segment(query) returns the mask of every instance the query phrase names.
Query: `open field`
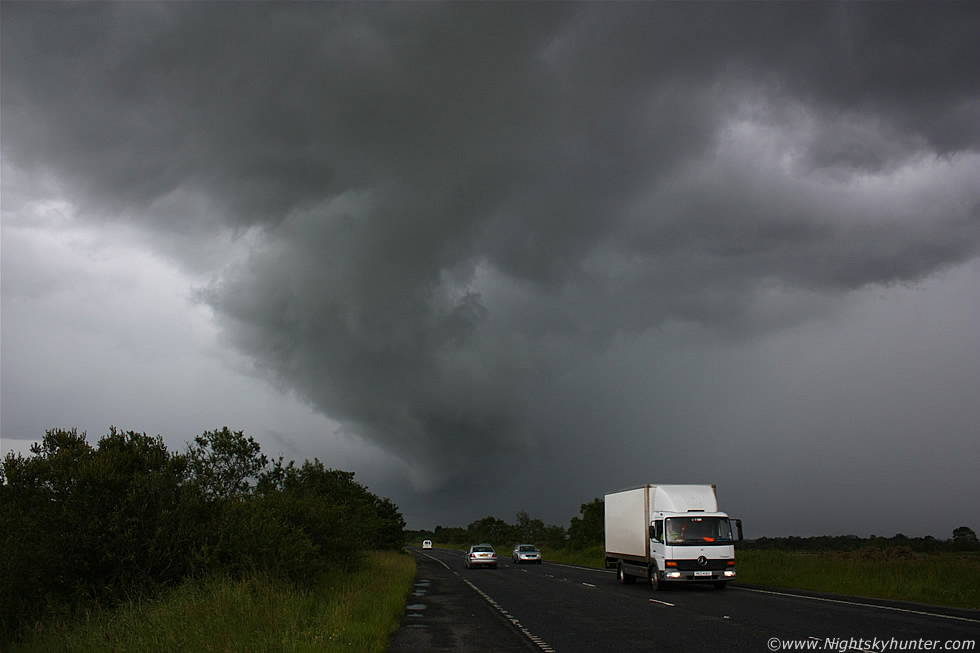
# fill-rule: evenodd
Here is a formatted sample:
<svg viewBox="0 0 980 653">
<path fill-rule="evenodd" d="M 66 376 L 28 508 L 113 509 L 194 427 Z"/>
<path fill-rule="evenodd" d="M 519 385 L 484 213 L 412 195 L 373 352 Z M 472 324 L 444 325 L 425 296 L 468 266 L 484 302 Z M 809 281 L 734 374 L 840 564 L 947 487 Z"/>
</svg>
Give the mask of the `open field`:
<svg viewBox="0 0 980 653">
<path fill-rule="evenodd" d="M 909 551 L 865 550 L 845 553 L 826 552 L 818 553 L 748 550 L 737 552 L 738 580 L 744 583 L 804 589 L 843 594 L 910 601 L 928 604 L 974 609 L 980 609 L 980 554 L 973 552 L 916 554 Z"/>
<path fill-rule="evenodd" d="M 379 653 L 387 650 L 390 636 L 397 628 L 416 574 L 413 556 L 394 552 L 373 552 L 360 572 L 328 578 L 311 590 L 303 593 L 285 584 L 261 578 L 239 581 L 219 579 L 203 582 L 188 582 L 158 599 L 134 602 L 114 611 L 93 611 L 77 622 L 39 625 L 30 641 L 11 647 L 11 653 L 65 651 L 250 651 L 347 651 Z"/>
<path fill-rule="evenodd" d="M 837 552 L 810 553 L 747 549 L 737 551 L 738 583 L 811 590 L 857 596 L 892 599 L 961 608 L 980 609 L 980 552 L 915 553 L 905 549 L 863 549 L 847 553 Z M 601 546 L 579 552 L 545 551 L 545 560 L 598 567 L 604 566 L 604 553 Z"/>
</svg>

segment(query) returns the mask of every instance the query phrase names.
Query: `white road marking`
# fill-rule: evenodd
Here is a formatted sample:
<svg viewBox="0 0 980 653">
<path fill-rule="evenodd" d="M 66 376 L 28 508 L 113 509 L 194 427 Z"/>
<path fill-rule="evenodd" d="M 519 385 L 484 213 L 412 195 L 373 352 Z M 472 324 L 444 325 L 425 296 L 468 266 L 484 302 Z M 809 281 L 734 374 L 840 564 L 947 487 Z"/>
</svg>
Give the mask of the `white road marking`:
<svg viewBox="0 0 980 653">
<path fill-rule="evenodd" d="M 650 598 L 649 601 L 671 607 L 675 607 L 675 604 Z"/>
<path fill-rule="evenodd" d="M 542 639 L 532 633 L 493 599 L 470 581 L 462 576 L 458 571 L 452 569 L 443 561 L 428 554 L 424 553 L 422 554 L 441 564 L 455 575 L 459 577 L 468 585 L 484 598 L 487 602 L 506 618 L 537 646 L 545 653 L 556 653 L 556 651 Z"/>
<path fill-rule="evenodd" d="M 920 615 L 961 621 L 965 621 L 971 623 L 978 623 L 977 619 L 955 616 L 897 607 L 843 600 L 794 594 L 790 593 L 740 587 L 735 586 L 734 589 L 751 592 L 782 596 L 849 605 L 895 611 L 903 613 Z"/>
<path fill-rule="evenodd" d="M 555 650 L 542 639 L 532 633 L 493 599 L 474 584 L 467 579 L 463 578 L 462 580 L 479 594 L 492 606 L 506 618 L 537 646 L 546 653 L 556 653 Z"/>
</svg>

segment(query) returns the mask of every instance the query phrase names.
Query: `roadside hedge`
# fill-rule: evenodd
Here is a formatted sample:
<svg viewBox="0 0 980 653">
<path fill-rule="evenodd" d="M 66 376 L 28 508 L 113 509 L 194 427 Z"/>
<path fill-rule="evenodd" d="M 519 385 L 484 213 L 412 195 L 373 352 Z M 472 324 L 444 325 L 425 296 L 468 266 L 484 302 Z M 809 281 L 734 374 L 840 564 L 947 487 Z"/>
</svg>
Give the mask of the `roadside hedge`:
<svg viewBox="0 0 980 653">
<path fill-rule="evenodd" d="M 169 452 L 161 437 L 113 428 L 93 446 L 75 429 L 50 429 L 27 455 L 8 453 L 0 466 L 0 641 L 9 641 L 24 627 L 53 615 L 72 615 L 96 603 L 104 606 L 135 597 L 147 595 L 191 577 L 221 574 L 242 577 L 259 572 L 303 586 L 314 582 L 323 571 L 356 568 L 364 551 L 401 548 L 405 523 L 396 505 L 356 482 L 353 473 L 326 468 L 318 459 L 300 464 L 269 461 L 253 438 L 225 427 L 198 435 L 183 453 Z"/>
</svg>

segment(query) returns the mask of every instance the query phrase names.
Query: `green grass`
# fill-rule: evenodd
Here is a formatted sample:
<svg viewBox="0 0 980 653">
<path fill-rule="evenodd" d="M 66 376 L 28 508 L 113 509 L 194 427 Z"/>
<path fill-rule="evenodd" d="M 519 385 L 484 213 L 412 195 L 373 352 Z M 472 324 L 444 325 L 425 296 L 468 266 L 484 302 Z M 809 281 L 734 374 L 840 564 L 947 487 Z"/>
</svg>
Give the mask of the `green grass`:
<svg viewBox="0 0 980 653">
<path fill-rule="evenodd" d="M 859 596 L 901 600 L 953 607 L 980 609 L 980 556 L 976 553 L 943 553 L 917 554 L 907 550 L 896 551 L 869 549 L 848 553 L 805 553 L 748 549 L 737 552 L 738 581 L 748 584 L 804 589 Z"/>
<path fill-rule="evenodd" d="M 345 651 L 381 653 L 387 650 L 391 634 L 397 629 L 416 575 L 414 558 L 401 552 L 372 552 L 361 570 L 327 579 L 309 591 L 300 591 L 286 584 L 262 578 L 239 581 L 220 579 L 187 583 L 157 599 L 135 602 L 113 611 L 93 611 L 79 622 L 37 626 L 31 640 L 11 648 L 11 653 L 42 651 L 173 651 L 266 652 Z"/>
<path fill-rule="evenodd" d="M 543 557 L 546 561 L 585 566 L 591 567 L 604 568 L 605 562 L 605 552 L 604 547 L 600 545 L 577 551 L 555 550 L 543 550 Z"/>
</svg>

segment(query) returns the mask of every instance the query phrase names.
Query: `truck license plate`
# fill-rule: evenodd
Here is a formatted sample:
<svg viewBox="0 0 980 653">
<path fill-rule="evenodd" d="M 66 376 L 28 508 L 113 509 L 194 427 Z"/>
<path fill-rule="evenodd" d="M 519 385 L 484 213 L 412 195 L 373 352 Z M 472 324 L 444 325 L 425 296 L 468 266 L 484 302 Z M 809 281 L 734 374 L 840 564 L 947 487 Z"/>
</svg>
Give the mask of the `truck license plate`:
<svg viewBox="0 0 980 653">
<path fill-rule="evenodd" d="M 695 571 L 694 574 L 696 577 L 711 576 L 713 572 L 709 571 Z"/>
</svg>

